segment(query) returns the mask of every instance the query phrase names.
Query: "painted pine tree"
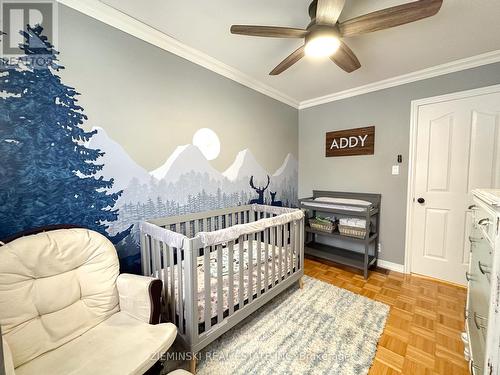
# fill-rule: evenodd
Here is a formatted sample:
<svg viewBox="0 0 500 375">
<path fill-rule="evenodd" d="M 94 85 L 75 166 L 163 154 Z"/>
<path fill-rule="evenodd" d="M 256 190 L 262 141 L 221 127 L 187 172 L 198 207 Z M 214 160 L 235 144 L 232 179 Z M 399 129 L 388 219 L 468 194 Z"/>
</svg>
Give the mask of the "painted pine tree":
<svg viewBox="0 0 500 375">
<path fill-rule="evenodd" d="M 29 79 L 28 73 L 24 71 L 16 70 L 15 66 L 9 65 L 7 60 L 1 58 L 0 75 L 0 153 L 1 157 L 0 168 L 0 239 L 3 235 L 12 234 L 7 230 L 14 220 L 19 223 L 19 217 L 15 214 L 17 208 L 22 200 L 16 193 L 17 188 L 13 182 L 19 180 L 21 175 L 19 167 L 23 161 L 23 153 L 29 141 L 29 135 L 27 119 L 23 115 L 18 109 L 19 102 L 18 97 L 22 94 L 24 86 L 28 85 Z M 14 233 L 21 226 L 15 225 L 13 228 Z M 0 37 L 5 33 L 0 32 Z"/>
<path fill-rule="evenodd" d="M 35 26 L 22 33 L 26 43 L 20 46 L 25 55 L 24 64 L 13 69 L 4 69 L 0 75 L 0 84 L 4 93 L 0 99 L 0 152 L 2 159 L 0 170 L 0 238 L 31 228 L 53 224 L 76 224 L 105 234 L 116 243 L 128 235 L 130 229 L 110 236 L 107 232 L 109 222 L 117 221 L 118 211 L 113 208 L 121 193 L 107 193 L 113 184 L 113 179 L 107 180 L 94 175 L 104 167 L 96 162 L 104 153 L 84 146 L 96 132 L 86 132 L 82 127 L 87 118 L 76 99 L 79 94 L 75 89 L 62 83 L 57 73 L 64 67 L 59 64 L 57 58 L 58 53 L 42 33 L 42 27 Z M 42 66 L 33 65 L 38 58 L 43 58 L 46 63 Z"/>
</svg>

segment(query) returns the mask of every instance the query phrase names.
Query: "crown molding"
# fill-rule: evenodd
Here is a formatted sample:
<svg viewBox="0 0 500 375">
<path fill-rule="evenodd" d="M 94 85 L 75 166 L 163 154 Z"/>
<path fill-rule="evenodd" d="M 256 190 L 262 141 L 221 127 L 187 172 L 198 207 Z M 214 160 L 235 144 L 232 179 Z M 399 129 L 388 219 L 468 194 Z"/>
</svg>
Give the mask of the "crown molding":
<svg viewBox="0 0 500 375">
<path fill-rule="evenodd" d="M 350 89 L 300 102 L 299 106 L 299 110 L 308 108 L 331 102 L 340 100 L 372 92 L 401 85 L 443 75 L 494 63 L 500 62 L 500 50 L 494 51 L 462 59 L 439 65 L 429 68 L 387 79 Z"/>
<path fill-rule="evenodd" d="M 245 86 L 295 108 L 299 108 L 299 102 L 283 93 L 236 69 L 196 49 L 192 48 L 160 31 L 98 0 L 57 0 L 57 2 L 98 20 L 153 45 L 194 63 Z"/>
</svg>

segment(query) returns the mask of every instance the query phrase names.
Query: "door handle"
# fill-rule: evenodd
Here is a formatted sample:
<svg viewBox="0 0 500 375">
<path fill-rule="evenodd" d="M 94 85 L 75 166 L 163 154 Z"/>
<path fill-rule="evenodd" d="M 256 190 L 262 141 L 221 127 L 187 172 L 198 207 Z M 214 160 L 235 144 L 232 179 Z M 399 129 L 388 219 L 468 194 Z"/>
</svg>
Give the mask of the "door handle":
<svg viewBox="0 0 500 375">
<path fill-rule="evenodd" d="M 473 204 L 469 206 L 468 205 L 468 210 L 470 210 L 474 211 L 478 209 L 477 206 L 478 205 Z"/>
<path fill-rule="evenodd" d="M 481 369 L 481 367 L 480 366 L 475 364 L 473 360 L 470 360 L 469 365 L 469 371 L 471 375 L 476 375 L 476 369 L 479 374 Z"/>
<path fill-rule="evenodd" d="M 418 203 L 421 204 L 425 203 L 425 199 L 421 197 L 420 196 L 417 200 Z"/>
<path fill-rule="evenodd" d="M 480 271 L 483 275 L 488 274 L 492 273 L 491 272 L 489 269 L 489 267 L 481 263 L 481 261 L 478 261 L 478 266 Z"/>
<path fill-rule="evenodd" d="M 489 218 L 484 218 L 478 221 L 478 223 L 479 225 L 484 226 L 488 226 L 492 224 L 492 223 Z"/>
<path fill-rule="evenodd" d="M 487 322 L 487 318 L 478 314 L 475 312 L 474 311 L 473 317 L 474 323 L 477 329 L 482 329 L 486 328 L 486 326 L 485 322 Z M 479 319 L 482 323 L 479 323 L 478 320 Z"/>
<path fill-rule="evenodd" d="M 467 281 L 471 281 L 472 279 L 472 275 L 468 272 L 466 272 L 465 275 Z"/>
</svg>

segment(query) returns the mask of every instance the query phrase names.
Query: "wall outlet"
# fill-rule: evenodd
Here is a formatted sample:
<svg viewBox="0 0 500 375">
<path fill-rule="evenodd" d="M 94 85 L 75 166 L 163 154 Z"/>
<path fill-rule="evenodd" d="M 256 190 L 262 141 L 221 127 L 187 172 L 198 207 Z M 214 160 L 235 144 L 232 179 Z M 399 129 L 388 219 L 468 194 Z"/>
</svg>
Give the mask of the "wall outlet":
<svg viewBox="0 0 500 375">
<path fill-rule="evenodd" d="M 392 175 L 399 175 L 400 171 L 400 169 L 399 165 L 393 165 L 392 168 Z"/>
<path fill-rule="evenodd" d="M 377 248 L 378 253 L 381 253 L 382 251 L 382 245 L 380 242 L 378 245 L 378 250 Z"/>
</svg>

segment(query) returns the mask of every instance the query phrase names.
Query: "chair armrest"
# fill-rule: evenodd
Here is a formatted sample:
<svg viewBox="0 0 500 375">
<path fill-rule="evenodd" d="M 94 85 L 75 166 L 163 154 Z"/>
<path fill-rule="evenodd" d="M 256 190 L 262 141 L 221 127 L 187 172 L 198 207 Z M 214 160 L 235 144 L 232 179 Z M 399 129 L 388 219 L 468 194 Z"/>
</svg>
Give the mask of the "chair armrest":
<svg viewBox="0 0 500 375">
<path fill-rule="evenodd" d="M 15 375 L 15 371 L 13 361 L 12 354 L 8 344 L 4 338 L 2 336 L 1 344 L 2 348 L 2 353 L 0 353 L 0 357 L 3 353 L 3 361 L 0 362 L 4 367 L 4 369 L 0 369 L 0 374 L 11 375 Z M 4 370 L 5 372 L 1 371 Z"/>
<path fill-rule="evenodd" d="M 120 310 L 125 312 L 140 320 L 150 324 L 158 324 L 160 320 L 162 281 L 158 279 L 151 277 L 128 274 L 120 274 L 117 279 L 117 286 L 119 297 Z"/>
</svg>

